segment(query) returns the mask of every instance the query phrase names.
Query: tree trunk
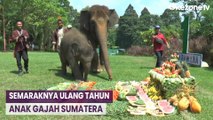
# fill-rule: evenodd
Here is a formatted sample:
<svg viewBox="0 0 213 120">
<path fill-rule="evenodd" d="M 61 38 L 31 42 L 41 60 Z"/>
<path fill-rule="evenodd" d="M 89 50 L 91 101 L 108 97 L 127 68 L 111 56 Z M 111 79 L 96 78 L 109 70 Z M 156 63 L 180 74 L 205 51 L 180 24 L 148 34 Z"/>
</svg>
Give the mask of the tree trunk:
<svg viewBox="0 0 213 120">
<path fill-rule="evenodd" d="M 5 34 L 6 36 L 5 31 L 5 24 L 4 11 L 4 7 L 2 7 L 2 27 L 3 31 L 2 32 L 3 36 L 2 34 L 3 38 L 3 43 L 4 41 L 3 47 L 3 51 L 6 51 L 6 38 Z"/>
</svg>

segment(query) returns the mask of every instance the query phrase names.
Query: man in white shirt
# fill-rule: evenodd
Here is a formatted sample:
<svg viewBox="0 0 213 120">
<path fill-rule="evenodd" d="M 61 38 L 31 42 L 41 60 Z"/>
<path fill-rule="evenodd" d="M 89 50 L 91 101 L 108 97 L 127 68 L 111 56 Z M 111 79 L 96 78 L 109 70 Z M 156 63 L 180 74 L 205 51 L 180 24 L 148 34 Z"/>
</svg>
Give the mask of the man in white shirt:
<svg viewBox="0 0 213 120">
<path fill-rule="evenodd" d="M 58 28 L 54 31 L 53 36 L 53 42 L 52 40 L 53 47 L 54 52 L 55 50 L 59 50 L 62 38 L 63 38 L 64 34 L 66 31 L 67 30 L 63 28 L 63 22 L 60 18 L 57 22 L 58 24 Z"/>
</svg>

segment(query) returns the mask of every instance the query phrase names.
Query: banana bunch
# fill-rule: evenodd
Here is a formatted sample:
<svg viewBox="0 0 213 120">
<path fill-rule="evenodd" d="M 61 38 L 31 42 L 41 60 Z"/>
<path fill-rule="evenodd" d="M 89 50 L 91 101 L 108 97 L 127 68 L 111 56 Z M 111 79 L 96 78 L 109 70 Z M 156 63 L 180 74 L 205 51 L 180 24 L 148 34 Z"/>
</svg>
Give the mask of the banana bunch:
<svg viewBox="0 0 213 120">
<path fill-rule="evenodd" d="M 153 101 L 159 100 L 163 98 L 160 96 L 160 90 L 157 90 L 155 86 L 150 86 L 148 89 L 147 95 L 153 100 L 155 100 Z"/>
</svg>

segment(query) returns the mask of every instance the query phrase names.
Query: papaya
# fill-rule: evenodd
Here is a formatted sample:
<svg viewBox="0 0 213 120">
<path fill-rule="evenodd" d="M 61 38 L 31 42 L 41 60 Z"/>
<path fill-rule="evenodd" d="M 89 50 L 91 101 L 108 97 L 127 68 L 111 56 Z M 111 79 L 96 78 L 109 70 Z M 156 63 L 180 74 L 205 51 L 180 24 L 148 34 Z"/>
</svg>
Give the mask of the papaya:
<svg viewBox="0 0 213 120">
<path fill-rule="evenodd" d="M 194 101 L 198 101 L 197 100 L 195 97 L 191 96 L 189 96 L 189 100 L 190 102 Z"/>
<path fill-rule="evenodd" d="M 173 104 L 175 106 L 179 105 L 178 104 L 178 98 L 176 94 L 174 96 L 170 97 L 169 102 Z"/>
<path fill-rule="evenodd" d="M 113 101 L 116 101 L 117 100 L 119 96 L 119 92 L 117 90 L 113 90 Z"/>
<path fill-rule="evenodd" d="M 181 98 L 181 99 L 178 103 L 178 107 L 180 111 L 186 110 L 189 106 L 190 103 L 187 97 L 185 97 Z"/>
<path fill-rule="evenodd" d="M 151 81 L 151 77 L 147 77 L 143 80 L 148 83 Z"/>
<path fill-rule="evenodd" d="M 188 79 L 191 75 L 189 70 L 187 70 L 186 72 L 185 70 L 185 74 Z"/>
<path fill-rule="evenodd" d="M 200 113 L 201 111 L 201 105 L 196 101 L 192 101 L 190 104 L 190 108 L 192 112 L 196 113 Z"/>
<path fill-rule="evenodd" d="M 197 99 L 192 96 L 189 97 L 190 101 L 190 110 L 194 113 L 200 113 L 201 111 L 201 106 L 198 102 Z"/>
<path fill-rule="evenodd" d="M 176 101 L 178 99 L 176 94 L 170 98 L 169 101 L 172 102 Z"/>
<path fill-rule="evenodd" d="M 178 101 L 174 101 L 173 104 L 174 106 L 178 106 Z"/>
</svg>

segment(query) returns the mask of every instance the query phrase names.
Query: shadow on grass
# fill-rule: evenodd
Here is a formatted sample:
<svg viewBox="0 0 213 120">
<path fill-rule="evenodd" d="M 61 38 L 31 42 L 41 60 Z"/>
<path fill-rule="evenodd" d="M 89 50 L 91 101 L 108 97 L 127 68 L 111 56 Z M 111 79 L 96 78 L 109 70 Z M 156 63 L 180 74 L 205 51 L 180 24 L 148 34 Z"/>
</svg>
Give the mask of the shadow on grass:
<svg viewBox="0 0 213 120">
<path fill-rule="evenodd" d="M 213 71 L 213 68 L 209 67 L 208 68 L 204 68 L 204 69 L 209 71 Z"/>
<path fill-rule="evenodd" d="M 102 79 L 109 81 L 110 80 L 100 75 L 99 74 L 99 73 L 90 72 L 90 75 L 101 78 Z"/>
<path fill-rule="evenodd" d="M 140 67 L 140 69 L 153 69 L 155 67 L 149 67 L 144 66 Z"/>
<path fill-rule="evenodd" d="M 75 81 L 75 80 L 71 73 L 67 73 L 65 76 L 62 72 L 61 69 L 47 69 L 50 71 L 54 71 L 56 76 L 62 77 L 63 78 L 67 80 L 74 81 Z"/>
<path fill-rule="evenodd" d="M 14 71 L 10 71 L 10 73 L 17 74 L 18 74 L 18 71 L 12 70 Z"/>
<path fill-rule="evenodd" d="M 54 71 L 56 76 L 62 77 L 63 78 L 67 80 L 74 81 L 75 81 L 75 80 L 71 72 L 67 72 L 67 73 L 65 76 L 62 72 L 61 67 L 57 67 L 56 69 L 47 69 L 50 71 Z M 89 74 L 93 76 L 98 77 L 105 80 L 110 80 L 104 77 L 99 75 L 98 73 L 90 72 Z"/>
</svg>

